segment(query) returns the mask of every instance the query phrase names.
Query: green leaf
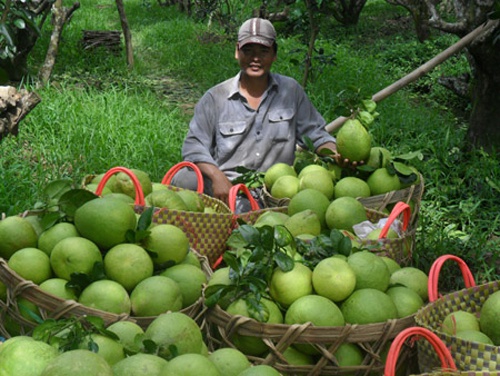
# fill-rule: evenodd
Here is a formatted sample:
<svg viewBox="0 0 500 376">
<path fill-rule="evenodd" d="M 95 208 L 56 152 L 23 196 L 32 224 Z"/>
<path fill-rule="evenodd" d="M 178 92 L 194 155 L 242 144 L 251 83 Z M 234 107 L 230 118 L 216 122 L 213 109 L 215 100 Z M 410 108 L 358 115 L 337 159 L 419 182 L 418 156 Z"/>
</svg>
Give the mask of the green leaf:
<svg viewBox="0 0 500 376">
<path fill-rule="evenodd" d="M 420 151 L 416 151 L 408 153 L 398 155 L 393 157 L 394 161 L 395 160 L 409 161 L 414 159 L 423 160 L 424 156 L 422 152 Z"/>
<path fill-rule="evenodd" d="M 14 35 L 12 31 L 8 25 L 4 22 L 0 22 L 0 34 L 4 37 L 6 41 L 9 46 L 15 46 L 14 38 L 13 35 Z"/>
<path fill-rule="evenodd" d="M 294 243 L 294 237 L 286 227 L 282 225 L 278 225 L 274 227 L 274 240 L 276 244 L 280 247 L 285 247 L 289 245 L 293 245 Z"/>
<path fill-rule="evenodd" d="M 150 226 L 151 225 L 154 212 L 154 207 L 148 207 L 147 209 L 142 212 L 139 218 L 136 230 L 147 230 Z"/>
<path fill-rule="evenodd" d="M 294 261 L 288 254 L 281 252 L 276 252 L 278 253 L 274 253 L 274 260 L 279 268 L 283 271 L 286 272 L 291 271 L 294 267 Z"/>
<path fill-rule="evenodd" d="M 142 341 L 142 343 L 143 351 L 148 354 L 157 354 L 159 347 L 154 341 L 149 339 L 146 339 Z"/>
<path fill-rule="evenodd" d="M 69 189 L 71 190 L 64 191 L 59 198 L 58 203 L 60 210 L 68 216 L 73 218 L 77 209 L 87 202 L 92 200 L 98 198 L 94 193 L 84 189 Z"/>
<path fill-rule="evenodd" d="M 15 19 L 14 22 L 13 22 L 16 27 L 16 28 L 20 29 L 24 29 L 26 28 L 26 24 L 24 20 L 22 19 Z"/>
<path fill-rule="evenodd" d="M 72 189 L 72 181 L 69 179 L 58 179 L 47 184 L 43 190 L 43 194 L 49 198 L 50 199 L 58 199 L 66 192 Z"/>
</svg>

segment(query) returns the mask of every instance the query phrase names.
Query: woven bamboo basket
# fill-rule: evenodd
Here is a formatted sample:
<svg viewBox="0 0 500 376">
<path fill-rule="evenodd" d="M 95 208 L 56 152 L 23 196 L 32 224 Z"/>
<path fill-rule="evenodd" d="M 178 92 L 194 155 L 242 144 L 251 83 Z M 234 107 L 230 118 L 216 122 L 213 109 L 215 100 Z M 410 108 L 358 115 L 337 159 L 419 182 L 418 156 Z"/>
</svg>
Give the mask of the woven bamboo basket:
<svg viewBox="0 0 500 376">
<path fill-rule="evenodd" d="M 317 327 L 309 323 L 300 325 L 272 324 L 262 323 L 250 318 L 231 314 L 216 306 L 207 309 L 205 316 L 209 327 L 208 345 L 211 350 L 223 347 L 236 347 L 231 338 L 235 334 L 258 338 L 264 342 L 268 349 L 262 356 L 248 356 L 249 360 L 255 364 L 263 364 L 270 365 L 285 375 L 355 375 L 382 374 L 384 367 L 383 358 L 391 342 L 400 331 L 414 325 L 414 315 L 381 323 L 362 325 L 354 325 L 348 324 L 338 327 Z M 305 344 L 312 345 L 318 352 L 315 364 L 307 365 L 295 365 L 288 363 L 282 353 L 289 347 L 298 344 Z M 366 354 L 362 364 L 358 366 L 339 366 L 333 354 L 342 343 L 356 343 Z M 402 357 L 409 357 L 409 352 L 405 352 Z"/>
<path fill-rule="evenodd" d="M 500 347 L 482 343 L 463 340 L 455 336 L 448 335 L 440 330 L 441 324 L 445 317 L 450 313 L 459 310 L 464 310 L 472 313 L 479 317 L 480 311 L 484 302 L 490 295 L 499 290 L 500 281 L 494 281 L 492 282 L 467 288 L 448 294 L 442 296 L 429 304 L 417 312 L 415 319 L 417 325 L 429 329 L 439 336 L 450 350 L 458 369 L 466 371 L 488 371 L 500 373 Z M 423 345 L 418 347 L 418 355 L 421 371 L 426 372 L 432 372 L 438 363 L 435 353 L 427 346 Z"/>
<path fill-rule="evenodd" d="M 0 300 L 0 333 L 7 338 L 11 336 L 5 324 L 10 323 L 22 334 L 30 333 L 37 324 L 34 320 L 29 319 L 23 312 L 19 298 L 23 298 L 24 300 L 37 306 L 39 310 L 39 315 L 43 320 L 51 318 L 56 319 L 65 317 L 96 316 L 102 318 L 107 325 L 117 321 L 125 320 L 135 322 L 145 330 L 157 316 L 140 317 L 123 314 L 116 314 L 84 306 L 76 301 L 62 299 L 47 292 L 31 281 L 24 279 L 11 269 L 5 259 L 0 258 L 0 281 L 7 287 L 7 296 L 5 300 Z M 201 297 L 196 302 L 180 311 L 194 319 L 201 327 L 205 327 L 204 316 L 205 308 Z M 197 255 L 204 273 L 210 278 L 212 271 L 207 258 L 192 250 Z"/>
</svg>

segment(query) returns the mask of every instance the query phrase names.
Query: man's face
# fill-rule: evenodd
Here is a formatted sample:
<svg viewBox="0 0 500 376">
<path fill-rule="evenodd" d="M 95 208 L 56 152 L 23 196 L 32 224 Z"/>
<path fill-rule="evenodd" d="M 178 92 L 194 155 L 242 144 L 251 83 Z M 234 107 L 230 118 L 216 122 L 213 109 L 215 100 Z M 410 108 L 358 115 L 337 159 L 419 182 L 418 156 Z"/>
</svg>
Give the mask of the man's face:
<svg viewBox="0 0 500 376">
<path fill-rule="evenodd" d="M 276 54 L 272 47 L 267 47 L 263 45 L 250 43 L 245 45 L 241 48 L 236 47 L 235 57 L 239 62 L 240 67 L 244 74 L 256 78 L 264 76 L 268 74 L 274 61 L 276 60 Z"/>
</svg>

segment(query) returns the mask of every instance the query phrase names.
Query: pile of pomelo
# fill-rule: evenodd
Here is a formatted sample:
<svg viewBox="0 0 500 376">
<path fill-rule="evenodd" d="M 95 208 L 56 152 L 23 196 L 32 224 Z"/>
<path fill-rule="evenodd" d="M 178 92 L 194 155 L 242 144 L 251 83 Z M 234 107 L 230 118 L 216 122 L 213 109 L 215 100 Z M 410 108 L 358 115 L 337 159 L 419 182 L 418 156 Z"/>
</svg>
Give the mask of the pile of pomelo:
<svg viewBox="0 0 500 376">
<path fill-rule="evenodd" d="M 198 212 L 213 212 L 214 209 L 209 206 L 205 207 L 205 203 L 197 192 L 185 189 L 177 190 L 170 189 L 167 185 L 157 182 L 151 181 L 148 172 L 133 168 L 128 170 L 134 174 L 140 184 L 145 201 L 145 205 L 176 210 Z M 136 189 L 132 180 L 129 174 L 123 171 L 119 171 L 109 177 L 99 193 L 102 197 L 108 195 L 120 198 L 129 203 L 134 203 L 136 196 Z M 84 187 L 95 193 L 100 183 L 106 173 L 102 173 L 95 176 L 89 176 Z"/>
<path fill-rule="evenodd" d="M 446 334 L 468 341 L 478 342 L 494 346 L 500 346 L 500 322 L 497 317 L 500 311 L 500 292 L 497 291 L 487 297 L 477 314 L 471 312 L 464 309 L 459 309 L 448 314 L 443 319 L 439 330 Z"/>
<path fill-rule="evenodd" d="M 174 225 L 149 223 L 146 228 L 140 229 L 141 218 L 134 210 L 134 206 L 119 197 L 110 194 L 100 197 L 94 196 L 76 209 L 72 217 L 68 217 L 42 230 L 40 218 L 35 215 L 26 217 L 10 216 L 0 221 L 0 257 L 7 261 L 8 267 L 25 280 L 33 281 L 41 290 L 66 300 L 74 300 L 85 306 L 115 314 L 142 317 L 152 317 L 168 311 L 179 311 L 196 304 L 201 304 L 202 287 L 210 271 L 203 267 L 202 258 L 190 249 L 188 237 L 182 229 Z M 41 313 L 33 302 L 17 297 L 17 303 L 30 311 L 21 310 L 25 319 L 32 321 Z M 2 283 L 0 298 L 5 301 L 7 289 Z"/>
<path fill-rule="evenodd" d="M 22 376 L 88 376 L 92 375 L 107 376 L 197 376 L 201 375 L 212 376 L 280 375 L 277 371 L 269 366 L 253 366 L 242 352 L 236 349 L 229 348 L 219 349 L 209 353 L 200 326 L 189 316 L 180 312 L 168 312 L 158 316 L 144 329 L 130 321 L 118 321 L 108 326 L 103 330 L 89 330 L 83 333 L 73 329 L 73 323 L 64 321 L 57 331 L 49 325 L 43 328 L 41 337 L 36 331 L 33 337 L 22 335 L 12 337 L 0 344 L 0 374 Z M 67 349 L 63 343 L 72 345 Z"/>
<path fill-rule="evenodd" d="M 304 257 L 293 247 L 286 247 L 286 253 L 294 260 L 292 270 L 284 271 L 278 266 L 271 271 L 265 290 L 259 292 L 262 302 L 266 308 L 266 314 L 259 316 L 253 303 L 245 298 L 219 300 L 219 306 L 229 314 L 250 317 L 267 324 L 299 325 L 309 323 L 315 326 L 340 327 L 350 324 L 362 325 L 380 323 L 393 319 L 406 318 L 415 314 L 428 300 L 427 292 L 428 278 L 425 272 L 413 267 L 402 266 L 392 259 L 364 249 L 357 249 L 348 255 L 336 254 L 322 259 L 312 266 L 304 261 Z M 231 343 L 244 353 L 250 356 L 265 357 L 270 348 L 256 332 L 256 336 L 242 335 L 236 331 L 230 337 Z M 208 289 L 218 286 L 245 285 L 245 277 L 250 281 L 256 275 L 251 273 L 236 280 L 235 276 L 234 261 L 228 265 L 215 270 L 208 283 Z M 282 353 L 290 364 L 316 364 L 317 350 L 302 344 L 295 344 Z M 345 343 L 338 350 L 338 357 L 344 350 L 348 355 L 344 355 L 348 360 L 343 365 L 360 365 L 367 352 L 354 343 Z M 253 226 L 257 228 L 261 226 L 283 226 L 290 218 L 286 214 L 275 212 L 266 212 L 260 216 Z M 240 256 L 239 269 L 251 264 L 251 261 L 242 260 L 244 253 L 244 248 L 233 251 Z"/>
</svg>

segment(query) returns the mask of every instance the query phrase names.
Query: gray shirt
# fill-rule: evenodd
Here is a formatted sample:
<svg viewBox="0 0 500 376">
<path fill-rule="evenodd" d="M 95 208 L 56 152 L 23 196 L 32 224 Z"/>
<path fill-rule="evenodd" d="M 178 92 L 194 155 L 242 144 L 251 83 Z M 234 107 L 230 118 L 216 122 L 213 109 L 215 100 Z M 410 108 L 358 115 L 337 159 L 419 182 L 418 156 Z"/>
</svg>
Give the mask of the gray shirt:
<svg viewBox="0 0 500 376">
<path fill-rule="evenodd" d="M 265 171 L 272 165 L 278 162 L 293 164 L 297 144 L 304 148 L 302 137 L 307 135 L 312 141 L 315 148 L 327 142 L 336 140 L 325 129 L 325 120 L 314 107 L 301 86 L 293 78 L 271 73 L 270 85 L 264 94 L 257 110 L 251 108 L 244 97 L 239 92 L 240 73 L 238 75 L 215 86 L 205 93 L 196 106 L 182 150 L 184 160 L 196 163 L 203 162 L 216 165 L 231 180 L 239 176 L 235 170 L 239 165 L 251 170 Z"/>
</svg>

